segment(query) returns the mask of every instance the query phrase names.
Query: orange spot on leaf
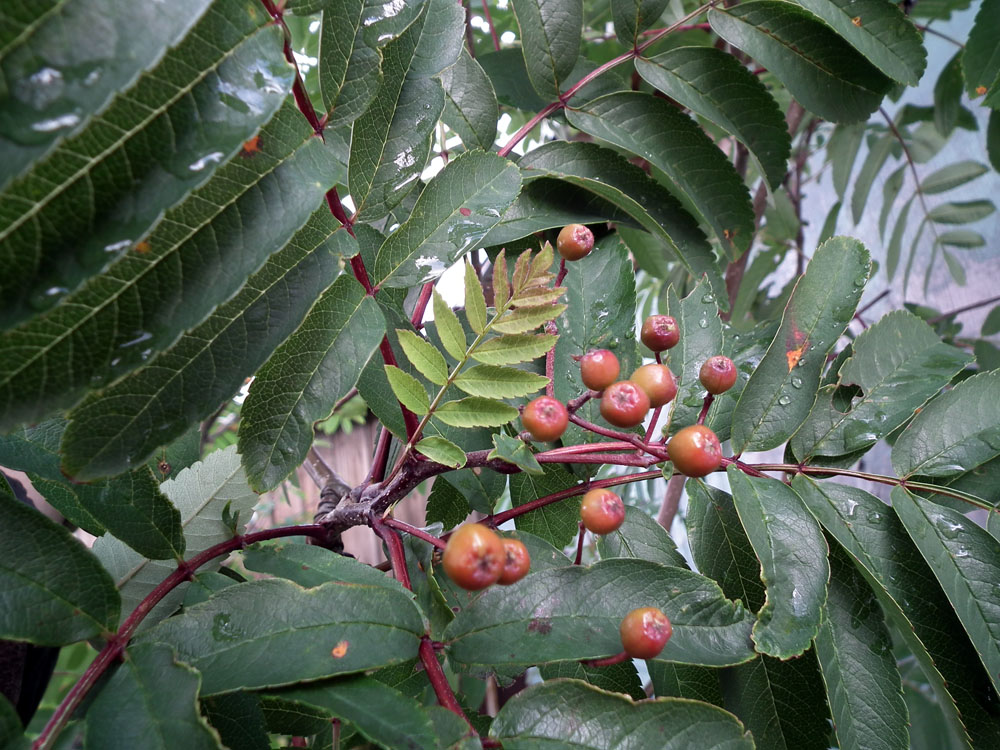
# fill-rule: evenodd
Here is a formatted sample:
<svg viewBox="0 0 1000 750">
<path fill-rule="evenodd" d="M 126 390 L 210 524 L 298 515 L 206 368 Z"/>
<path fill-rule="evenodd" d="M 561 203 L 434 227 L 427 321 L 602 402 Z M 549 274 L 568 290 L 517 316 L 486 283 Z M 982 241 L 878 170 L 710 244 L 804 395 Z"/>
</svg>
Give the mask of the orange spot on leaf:
<svg viewBox="0 0 1000 750">
<path fill-rule="evenodd" d="M 148 253 L 151 249 L 150 243 L 144 240 L 139 242 L 135 246 L 135 251 L 141 254 Z"/>
<path fill-rule="evenodd" d="M 859 16 L 857 17 L 852 18 L 852 23 L 857 27 L 861 27 L 862 25 L 861 17 Z"/>
<path fill-rule="evenodd" d="M 986 86 L 981 85 L 976 88 L 976 94 L 979 96 L 986 94 L 988 90 Z"/>
<path fill-rule="evenodd" d="M 349 644 L 347 640 L 342 640 L 332 649 L 331 654 L 332 658 L 340 659 L 344 657 L 347 653 Z"/>
<path fill-rule="evenodd" d="M 262 149 L 261 137 L 257 135 L 245 142 L 242 147 L 241 155 L 245 157 L 249 157 L 261 151 Z"/>
<path fill-rule="evenodd" d="M 798 329 L 793 322 L 792 331 L 786 342 L 786 357 L 789 371 L 791 371 L 799 362 L 808 344 L 808 340 L 806 334 Z"/>
</svg>

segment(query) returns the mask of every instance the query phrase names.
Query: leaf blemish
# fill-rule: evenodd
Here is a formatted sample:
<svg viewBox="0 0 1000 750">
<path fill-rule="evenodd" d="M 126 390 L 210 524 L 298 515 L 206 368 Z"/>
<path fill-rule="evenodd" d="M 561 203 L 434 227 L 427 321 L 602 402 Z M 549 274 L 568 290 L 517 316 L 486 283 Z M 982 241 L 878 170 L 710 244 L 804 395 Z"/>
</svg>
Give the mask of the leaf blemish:
<svg viewBox="0 0 1000 750">
<path fill-rule="evenodd" d="M 331 652 L 331 656 L 336 659 L 340 659 L 344 657 L 348 651 L 349 641 L 343 640 L 338 642 Z"/>
<path fill-rule="evenodd" d="M 552 629 L 552 623 L 546 618 L 533 618 L 528 625 L 528 632 L 536 632 L 542 635 L 546 635 L 550 633 Z"/>
<path fill-rule="evenodd" d="M 808 341 L 806 334 L 801 331 L 793 324 L 792 331 L 786 342 L 786 355 L 788 370 L 791 371 L 799 362 L 806 348 Z"/>
</svg>

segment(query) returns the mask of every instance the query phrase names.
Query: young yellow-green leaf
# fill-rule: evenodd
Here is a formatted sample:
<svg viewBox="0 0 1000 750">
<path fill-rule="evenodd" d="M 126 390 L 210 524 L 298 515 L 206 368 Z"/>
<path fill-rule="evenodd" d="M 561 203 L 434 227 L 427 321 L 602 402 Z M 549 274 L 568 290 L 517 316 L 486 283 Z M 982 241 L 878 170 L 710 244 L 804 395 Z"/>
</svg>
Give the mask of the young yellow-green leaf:
<svg viewBox="0 0 1000 750">
<path fill-rule="evenodd" d="M 832 122 L 852 122 L 865 119 L 875 111 L 893 82 L 851 47 L 843 38 L 809 12 L 791 3 L 772 0 L 756 0 L 728 8 L 714 7 L 709 13 L 709 21 L 716 33 L 763 65 L 780 80 L 804 107 Z"/>
<path fill-rule="evenodd" d="M 424 438 L 413 446 L 418 452 L 436 462 L 454 469 L 462 468 L 466 462 L 466 455 L 459 446 L 444 438 L 436 436 Z"/>
<path fill-rule="evenodd" d="M 506 334 L 520 334 L 529 332 L 558 317 L 568 306 L 564 304 L 527 306 L 517 308 L 503 315 L 493 323 L 493 329 Z"/>
<path fill-rule="evenodd" d="M 537 254 L 532 258 L 527 280 L 531 286 L 539 283 L 543 283 L 552 278 L 551 269 L 555 259 L 555 255 L 553 247 L 549 241 L 545 241 Z"/>
<path fill-rule="evenodd" d="M 752 750 L 755 746 L 752 738 L 735 716 L 716 706 L 679 698 L 664 698 L 636 702 L 621 694 L 604 691 L 577 680 L 552 680 L 527 688 L 506 703 L 491 726 L 491 735 L 500 739 L 508 750 L 539 750 L 543 748 L 568 746 L 567 738 L 572 738 L 572 746 L 581 750 L 645 750 L 652 747 L 661 750 Z"/>
<path fill-rule="evenodd" d="M 562 287 L 555 288 L 539 287 L 532 287 L 519 294 L 511 303 L 522 306 L 533 306 L 549 304 L 558 301 L 567 290 Z"/>
<path fill-rule="evenodd" d="M 527 75 L 535 91 L 547 100 L 557 97 L 563 85 L 576 64 L 581 43 L 583 22 L 583 3 L 579 0 L 515 0 L 512 4 L 519 29 Z"/>
<path fill-rule="evenodd" d="M 226 587 L 204 602 L 164 621 L 140 637 L 140 642 L 163 642 L 176 648 L 179 659 L 199 670 L 203 674 L 202 696 L 244 689 L 252 690 L 365 671 L 415 658 L 426 628 L 409 592 L 392 590 L 384 587 L 334 582 L 307 589 L 282 579 L 266 579 Z"/>
<path fill-rule="evenodd" d="M 904 527 L 937 579 L 956 612 L 978 653 L 995 689 L 1000 690 L 1000 593 L 996 584 L 1000 577 L 1000 542 L 985 530 L 958 512 L 911 494 L 901 487 L 892 490 L 892 505 Z"/>
<path fill-rule="evenodd" d="M 433 292 L 433 309 L 435 322 L 438 334 L 445 349 L 454 359 L 460 361 L 465 358 L 466 352 L 468 346 L 464 330 L 456 314 L 435 288 Z"/>
<path fill-rule="evenodd" d="M 512 294 L 515 296 L 523 290 L 528 280 L 531 268 L 532 251 L 529 249 L 520 253 L 517 257 L 511 277 Z"/>
<path fill-rule="evenodd" d="M 113 580 L 93 555 L 64 528 L 7 493 L 5 481 L 0 491 L 0 588 L 3 593 L 0 611 L 0 638 L 19 640 L 45 645 L 63 645 L 116 630 L 120 607 L 120 599 Z"/>
<path fill-rule="evenodd" d="M 396 331 L 399 343 L 411 364 L 425 377 L 434 384 L 443 385 L 447 382 L 448 370 L 444 356 L 428 341 L 412 331 L 404 329 L 397 329 Z"/>
<path fill-rule="evenodd" d="M 479 334 L 483 332 L 487 319 L 486 302 L 479 278 L 470 261 L 466 259 L 465 276 L 465 313 L 470 326 L 475 333 Z"/>
<path fill-rule="evenodd" d="M 403 406 L 418 415 L 426 414 L 429 408 L 429 398 L 424 387 L 415 377 L 395 366 L 385 364 L 384 369 L 390 385 L 394 394 Z"/>
<path fill-rule="evenodd" d="M 472 358 L 485 364 L 498 365 L 508 365 L 531 361 L 547 353 L 557 341 L 558 336 L 550 334 L 515 334 L 502 336 L 488 340 L 478 347 L 472 354 Z"/>
<path fill-rule="evenodd" d="M 663 610 L 673 623 L 673 635 L 658 658 L 668 661 L 715 666 L 739 664 L 755 657 L 749 635 L 754 616 L 741 605 L 727 600 L 715 582 L 689 570 L 639 559 L 613 558 L 589 566 L 566 566 L 534 572 L 514 587 L 491 587 L 464 608 L 445 630 L 449 658 L 462 665 L 528 664 L 607 657 L 622 651 L 619 628 L 623 614 L 639 606 L 656 606 Z"/>
<path fill-rule="evenodd" d="M 761 563 L 761 579 L 766 585 L 766 601 L 758 613 L 752 634 L 758 651 L 783 659 L 798 656 L 809 648 L 819 628 L 822 609 L 827 597 L 827 583 L 830 572 L 827 556 L 827 546 L 817 522 L 794 491 L 779 480 L 768 477 L 751 477 L 731 466 L 726 472 L 733 490 L 734 503 L 746 533 Z"/>
<path fill-rule="evenodd" d="M 198 694 L 202 678 L 196 670 L 178 660 L 172 648 L 161 643 L 145 643 L 128 649 L 127 656 L 98 694 L 86 713 L 86 747 L 119 750 L 141 747 L 150 750 L 216 750 L 220 747 L 216 734 L 199 711 Z M 123 712 L 127 712 L 129 721 L 122 721 Z"/>
<path fill-rule="evenodd" d="M 440 421 L 452 426 L 465 428 L 478 427 L 498 427 L 504 425 L 518 417 L 518 410 L 504 403 L 487 398 L 472 396 L 444 403 L 437 408 L 435 415 Z"/>
<path fill-rule="evenodd" d="M 507 273 L 507 268 L 505 250 L 501 250 L 494 262 L 493 273 L 494 307 L 499 308 L 506 304 L 510 297 L 509 279 Z"/>
<path fill-rule="evenodd" d="M 770 449 L 786 441 L 806 419 L 813 405 L 827 355 L 851 319 L 870 272 L 869 253 L 859 241 L 843 237 L 834 237 L 819 247 L 808 264 L 805 274 L 797 282 L 783 313 L 781 324 L 768 350 L 751 376 L 733 413 L 732 439 L 736 452 Z"/>
<path fill-rule="evenodd" d="M 548 378 L 531 372 L 514 368 L 481 364 L 465 370 L 455 379 L 454 384 L 469 395 L 497 398 L 519 398 L 539 390 L 547 385 Z"/>
<path fill-rule="evenodd" d="M 780 109 L 760 80 L 730 54 L 713 47 L 680 47 L 648 59 L 640 57 L 635 60 L 636 69 L 647 82 L 699 115 L 703 116 L 739 139 L 747 148 L 760 167 L 772 190 L 780 186 L 786 172 L 791 143 L 786 124 Z"/>
<path fill-rule="evenodd" d="M 795 0 L 824 21 L 870 62 L 891 78 L 910 86 L 917 86 L 926 65 L 926 53 L 919 32 L 896 4 L 882 0 Z"/>
</svg>

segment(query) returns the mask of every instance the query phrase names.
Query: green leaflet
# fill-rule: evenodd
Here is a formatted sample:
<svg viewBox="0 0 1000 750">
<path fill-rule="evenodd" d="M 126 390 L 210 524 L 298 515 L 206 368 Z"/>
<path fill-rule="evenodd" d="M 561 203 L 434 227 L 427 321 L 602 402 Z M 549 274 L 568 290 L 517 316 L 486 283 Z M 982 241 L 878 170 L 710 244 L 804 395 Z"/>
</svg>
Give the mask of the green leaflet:
<svg viewBox="0 0 1000 750">
<path fill-rule="evenodd" d="M 513 0 L 512 4 L 519 28 L 527 74 L 535 90 L 544 98 L 551 99 L 558 95 L 577 62 L 579 52 L 583 18 L 583 5 L 581 0 Z"/>
</svg>

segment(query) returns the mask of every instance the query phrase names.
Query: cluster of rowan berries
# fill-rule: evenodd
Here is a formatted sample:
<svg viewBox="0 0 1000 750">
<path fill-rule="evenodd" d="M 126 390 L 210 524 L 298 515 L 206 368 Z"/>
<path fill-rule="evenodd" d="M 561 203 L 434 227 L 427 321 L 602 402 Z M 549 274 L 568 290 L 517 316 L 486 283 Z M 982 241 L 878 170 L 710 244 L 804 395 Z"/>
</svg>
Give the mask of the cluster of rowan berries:
<svg viewBox="0 0 1000 750">
<path fill-rule="evenodd" d="M 650 410 L 669 404 L 677 395 L 677 383 L 670 369 L 659 361 L 638 367 L 627 380 L 619 380 L 621 366 L 615 354 L 604 348 L 585 353 L 579 360 L 582 384 L 599 395 L 601 417 L 616 428 L 631 428 L 641 424 Z M 481 524 L 468 524 L 457 529 L 448 540 L 443 557 L 444 570 L 457 585 L 470 590 L 481 590 L 495 583 L 510 585 L 526 575 L 530 566 L 530 556 L 521 541 L 503 538 Z M 694 478 L 716 471 L 722 464 L 722 449 L 714 431 L 700 423 L 682 428 L 666 444 L 667 454 L 677 471 Z M 643 607 L 630 611 L 622 620 L 620 632 L 624 653 L 633 658 L 650 659 L 658 655 L 672 634 L 672 626 L 666 615 L 656 607 Z M 521 412 L 522 425 L 534 441 L 549 442 L 561 438 L 569 423 L 569 410 L 560 400 L 548 395 L 531 400 Z M 580 508 L 581 525 L 594 534 L 608 534 L 618 529 L 625 520 L 625 508 L 620 496 L 606 489 L 592 489 L 585 494 Z M 657 355 L 676 346 L 681 338 L 677 321 L 668 315 L 651 315 L 644 321 L 640 331 L 641 342 Z M 731 359 L 719 354 L 702 363 L 698 379 L 711 397 L 726 392 L 736 383 L 737 371 Z M 564 227 L 557 237 L 557 250 L 566 261 L 578 260 L 589 254 L 595 244 L 592 232 L 584 226 L 577 224 Z"/>
</svg>

